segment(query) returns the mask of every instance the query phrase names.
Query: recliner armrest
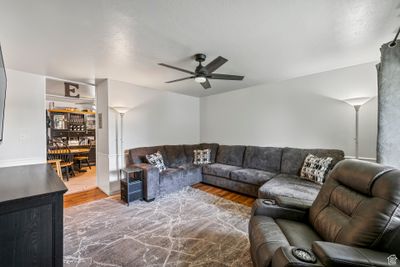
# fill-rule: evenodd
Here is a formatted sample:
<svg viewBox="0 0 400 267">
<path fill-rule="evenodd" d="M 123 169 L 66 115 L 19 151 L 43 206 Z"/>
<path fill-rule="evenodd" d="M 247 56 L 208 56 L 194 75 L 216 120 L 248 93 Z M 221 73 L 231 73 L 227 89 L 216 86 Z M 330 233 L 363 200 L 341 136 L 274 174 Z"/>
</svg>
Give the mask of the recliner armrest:
<svg viewBox="0 0 400 267">
<path fill-rule="evenodd" d="M 304 221 L 307 219 L 308 215 L 308 210 L 295 209 L 291 208 L 283 207 L 276 204 L 270 205 L 263 203 L 263 199 L 257 199 L 254 203 L 252 209 L 252 216 L 267 216 L 275 219 L 279 219 L 279 218 L 283 219 L 299 221 Z"/>
<path fill-rule="evenodd" d="M 272 259 L 271 267 L 324 267 L 318 259 L 315 263 L 306 262 L 297 258 L 293 255 L 292 250 L 296 248 L 297 247 L 291 246 L 283 246 L 279 248 L 275 251 L 275 252 Z"/>
<path fill-rule="evenodd" d="M 388 266 L 391 255 L 388 253 L 376 251 L 370 249 L 353 247 L 340 244 L 320 241 L 315 241 L 312 245 L 312 249 L 318 259 L 322 262 L 324 266 L 372 266 Z M 400 266 L 398 263 L 391 266 Z M 395 257 L 394 255 L 391 257 Z"/>
<path fill-rule="evenodd" d="M 144 176 L 143 179 L 143 194 L 144 198 L 146 201 L 150 201 L 154 199 L 157 195 L 159 190 L 159 169 L 156 167 L 150 164 L 144 163 L 140 163 L 138 164 L 129 165 L 131 166 L 141 168 L 143 171 Z"/>
<path fill-rule="evenodd" d="M 313 201 L 305 200 L 294 198 L 289 197 L 277 196 L 275 199 L 277 204 L 282 207 L 300 210 L 308 211 L 312 205 Z"/>
</svg>

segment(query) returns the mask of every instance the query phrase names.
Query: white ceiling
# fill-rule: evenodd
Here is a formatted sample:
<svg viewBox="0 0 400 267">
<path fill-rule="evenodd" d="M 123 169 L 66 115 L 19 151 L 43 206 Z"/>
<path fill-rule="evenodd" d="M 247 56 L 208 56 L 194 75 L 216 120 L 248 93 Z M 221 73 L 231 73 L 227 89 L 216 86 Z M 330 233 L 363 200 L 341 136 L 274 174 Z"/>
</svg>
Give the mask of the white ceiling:
<svg viewBox="0 0 400 267">
<path fill-rule="evenodd" d="M 300 76 L 347 66 L 379 60 L 379 46 L 394 37 L 394 32 L 400 25 L 400 0 L 362 0 L 217 0 L 142 0 L 0 0 L 0 38 L 7 67 L 19 70 L 72 80 L 93 81 L 97 78 L 108 78 L 132 83 L 146 87 L 172 91 L 195 96 L 202 96 Z M 193 70 L 196 65 L 191 56 L 199 51 L 208 55 L 208 61 L 220 55 L 230 60 L 217 72 L 247 76 L 243 81 L 225 81 L 211 80 L 212 88 L 206 90 L 191 80 L 170 84 L 163 82 L 187 76 L 186 74 L 156 65 L 161 62 Z"/>
</svg>

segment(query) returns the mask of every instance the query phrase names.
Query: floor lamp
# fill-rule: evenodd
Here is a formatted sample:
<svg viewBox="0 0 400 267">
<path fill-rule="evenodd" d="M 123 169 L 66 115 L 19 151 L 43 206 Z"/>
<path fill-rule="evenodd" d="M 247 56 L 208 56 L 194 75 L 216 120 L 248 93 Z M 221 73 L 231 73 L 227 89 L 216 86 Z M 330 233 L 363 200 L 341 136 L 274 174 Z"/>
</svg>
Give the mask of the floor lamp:
<svg viewBox="0 0 400 267">
<path fill-rule="evenodd" d="M 118 179 L 119 181 L 121 177 L 120 170 L 120 154 L 119 156 L 120 152 L 122 156 L 124 156 L 123 151 L 123 119 L 124 115 L 131 109 L 129 107 L 117 106 L 112 108 L 119 113 L 120 117 L 120 141 L 118 146 L 118 126 L 116 121 L 116 138 L 117 144 L 116 148 L 117 160 L 117 167 Z"/>
<path fill-rule="evenodd" d="M 372 97 L 356 97 L 358 98 L 353 98 L 342 100 L 345 102 L 354 107 L 355 111 L 355 158 L 358 159 L 359 157 L 359 111 L 361 106 L 368 102 L 371 98 Z"/>
</svg>

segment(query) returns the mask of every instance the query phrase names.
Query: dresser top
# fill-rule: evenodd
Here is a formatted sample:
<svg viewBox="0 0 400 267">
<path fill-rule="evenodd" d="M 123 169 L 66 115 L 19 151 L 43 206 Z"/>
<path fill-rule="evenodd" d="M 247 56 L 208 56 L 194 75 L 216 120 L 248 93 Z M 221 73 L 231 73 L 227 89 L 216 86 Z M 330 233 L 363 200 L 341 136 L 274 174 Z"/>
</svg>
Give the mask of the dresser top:
<svg viewBox="0 0 400 267">
<path fill-rule="evenodd" d="M 57 193 L 64 193 L 68 190 L 65 185 L 57 175 L 49 164 L 36 164 L 34 165 L 30 165 L 11 167 L 0 168 L 0 203 L 10 201 L 32 197 Z"/>
</svg>

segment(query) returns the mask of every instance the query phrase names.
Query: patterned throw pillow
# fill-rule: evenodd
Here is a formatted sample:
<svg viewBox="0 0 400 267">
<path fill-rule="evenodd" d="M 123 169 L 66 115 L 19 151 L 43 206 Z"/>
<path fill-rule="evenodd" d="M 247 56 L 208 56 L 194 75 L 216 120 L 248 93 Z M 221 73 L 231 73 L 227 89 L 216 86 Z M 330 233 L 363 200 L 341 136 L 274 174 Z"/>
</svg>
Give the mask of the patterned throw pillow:
<svg viewBox="0 0 400 267">
<path fill-rule="evenodd" d="M 330 157 L 320 158 L 314 155 L 310 154 L 308 154 L 304 162 L 302 167 L 300 176 L 315 182 L 319 184 L 323 184 L 325 180 L 325 177 L 333 159 Z"/>
<path fill-rule="evenodd" d="M 160 152 L 158 150 L 157 152 L 152 154 L 146 155 L 146 158 L 149 163 L 154 166 L 158 168 L 160 173 L 165 170 L 166 170 L 165 164 L 164 163 L 163 158 Z"/>
<path fill-rule="evenodd" d="M 194 150 L 194 162 L 192 162 L 196 165 L 208 164 L 211 163 L 211 149 L 205 149 L 201 150 Z"/>
</svg>

